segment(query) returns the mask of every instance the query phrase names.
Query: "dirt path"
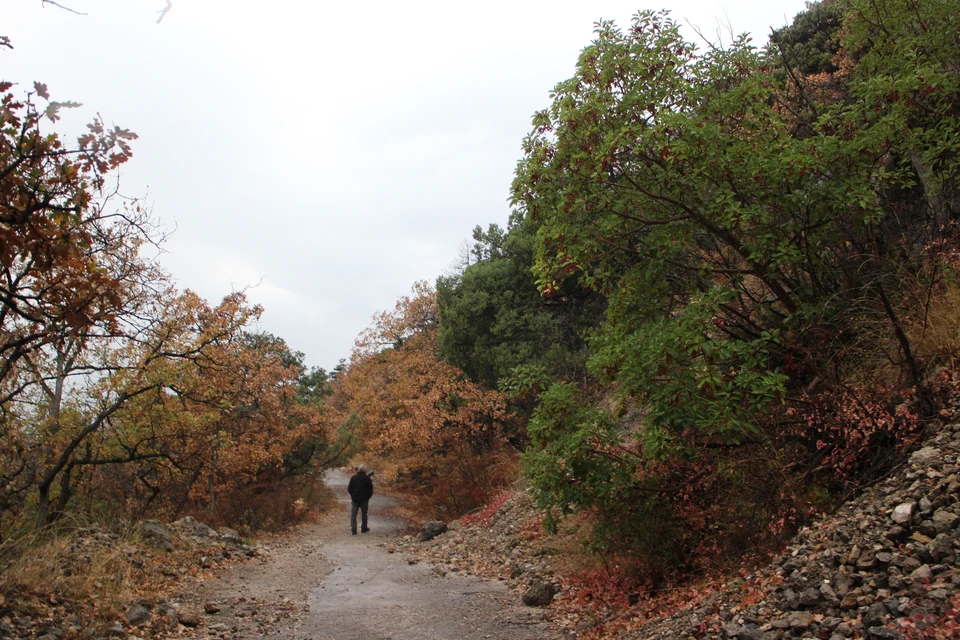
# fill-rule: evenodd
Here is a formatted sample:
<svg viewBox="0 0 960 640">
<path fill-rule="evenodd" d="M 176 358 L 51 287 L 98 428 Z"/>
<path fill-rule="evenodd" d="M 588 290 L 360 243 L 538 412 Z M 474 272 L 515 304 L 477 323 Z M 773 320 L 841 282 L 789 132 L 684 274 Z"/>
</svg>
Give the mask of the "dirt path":
<svg viewBox="0 0 960 640">
<path fill-rule="evenodd" d="M 223 577 L 204 586 L 197 603 L 208 611 L 198 637 L 226 637 L 244 640 L 267 637 L 301 640 L 470 640 L 478 639 L 523 640 L 550 637 L 538 610 L 527 608 L 504 585 L 470 576 L 447 575 L 396 550 L 402 522 L 391 516 L 392 498 L 375 495 L 370 504 L 370 533 L 350 535 L 345 473 L 329 472 L 326 479 L 336 495 L 342 496 L 339 508 L 321 522 L 268 545 L 259 558 L 233 569 Z"/>
</svg>

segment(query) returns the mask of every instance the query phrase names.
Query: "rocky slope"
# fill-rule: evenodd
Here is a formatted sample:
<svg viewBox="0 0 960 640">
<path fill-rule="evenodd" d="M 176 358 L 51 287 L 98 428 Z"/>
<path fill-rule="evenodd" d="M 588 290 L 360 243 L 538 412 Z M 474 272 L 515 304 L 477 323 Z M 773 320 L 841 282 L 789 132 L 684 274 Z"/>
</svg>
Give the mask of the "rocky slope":
<svg viewBox="0 0 960 640">
<path fill-rule="evenodd" d="M 400 548 L 436 565 L 437 570 L 476 574 L 505 581 L 529 604 L 553 610 L 553 623 L 568 637 L 643 639 L 734 638 L 741 640 L 773 640 L 783 638 L 960 638 L 960 572 L 956 566 L 960 548 L 960 423 L 944 427 L 885 481 L 873 487 L 834 514 L 801 531 L 781 556 L 763 570 L 681 593 L 664 594 L 618 610 L 608 610 L 598 619 L 566 605 L 576 598 L 575 589 L 558 570 L 557 544 L 539 533 L 539 516 L 523 490 L 505 494 L 484 513 L 450 524 L 449 531 L 423 543 L 410 535 L 401 541 Z"/>
<path fill-rule="evenodd" d="M 246 545 L 237 532 L 225 527 L 216 530 L 190 517 L 165 525 L 152 520 L 139 523 L 134 531 L 119 533 L 96 526 L 73 531 L 61 550 L 49 558 L 60 567 L 60 571 L 48 571 L 51 582 L 31 591 L 16 590 L 0 596 L 0 640 L 40 639 L 45 640 L 66 640 L 78 638 L 153 638 L 186 634 L 200 624 L 203 608 L 190 602 L 196 587 L 220 570 L 258 555 L 260 548 Z M 84 578 L 87 573 L 92 583 L 86 586 L 85 597 L 69 594 L 57 583 Z M 124 585 L 111 590 L 110 581 Z"/>
</svg>

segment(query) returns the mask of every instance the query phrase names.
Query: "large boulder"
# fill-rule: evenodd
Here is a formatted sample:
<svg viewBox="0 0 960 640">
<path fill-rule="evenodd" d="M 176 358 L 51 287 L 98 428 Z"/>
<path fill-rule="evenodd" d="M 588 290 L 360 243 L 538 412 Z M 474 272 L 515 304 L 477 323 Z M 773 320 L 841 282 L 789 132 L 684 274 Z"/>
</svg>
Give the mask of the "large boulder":
<svg viewBox="0 0 960 640">
<path fill-rule="evenodd" d="M 181 624 L 187 627 L 194 628 L 200 625 L 201 617 L 200 611 L 197 608 L 189 606 L 183 606 L 178 612 L 178 619 Z"/>
<path fill-rule="evenodd" d="M 222 542 L 229 545 L 238 546 L 243 545 L 243 539 L 237 531 L 227 527 L 220 527 L 217 531 Z"/>
<path fill-rule="evenodd" d="M 129 625 L 136 627 L 142 625 L 150 619 L 151 613 L 149 609 L 143 603 L 137 603 L 130 607 L 126 612 L 124 617 Z"/>
<path fill-rule="evenodd" d="M 169 525 L 183 538 L 187 538 L 192 542 L 204 545 L 208 545 L 214 543 L 219 540 L 219 536 L 216 531 L 209 526 L 196 520 L 191 516 L 186 516 Z"/>
<path fill-rule="evenodd" d="M 445 522 L 439 521 L 428 521 L 423 524 L 417 538 L 421 541 L 428 541 L 446 532 L 448 528 Z"/>
<path fill-rule="evenodd" d="M 172 550 L 173 547 L 170 534 L 159 522 L 152 520 L 139 522 L 138 529 L 140 534 L 147 543 L 157 548 L 168 551 Z"/>
<path fill-rule="evenodd" d="M 522 600 L 525 605 L 533 607 L 541 607 L 550 604 L 556 594 L 555 586 L 538 578 L 535 578 L 530 581 L 527 591 L 522 596 Z"/>
</svg>

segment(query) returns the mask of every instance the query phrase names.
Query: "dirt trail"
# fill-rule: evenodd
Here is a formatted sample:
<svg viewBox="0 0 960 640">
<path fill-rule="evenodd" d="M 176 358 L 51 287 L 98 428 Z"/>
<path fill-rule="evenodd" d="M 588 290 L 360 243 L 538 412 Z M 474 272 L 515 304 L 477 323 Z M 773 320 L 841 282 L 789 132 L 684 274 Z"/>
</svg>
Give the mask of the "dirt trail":
<svg viewBox="0 0 960 640">
<path fill-rule="evenodd" d="M 197 602 L 208 610 L 198 637 L 247 639 L 270 637 L 298 640 L 472 640 L 476 639 L 523 640 L 550 637 L 538 610 L 527 608 L 504 585 L 470 576 L 446 575 L 431 566 L 417 563 L 398 551 L 397 535 L 404 523 L 391 515 L 394 499 L 376 494 L 370 504 L 370 533 L 353 535 L 349 531 L 347 475 L 337 471 L 327 473 L 326 482 L 340 499 L 340 507 L 321 522 L 268 545 L 259 559 L 236 567 L 221 578 L 205 584 Z"/>
</svg>

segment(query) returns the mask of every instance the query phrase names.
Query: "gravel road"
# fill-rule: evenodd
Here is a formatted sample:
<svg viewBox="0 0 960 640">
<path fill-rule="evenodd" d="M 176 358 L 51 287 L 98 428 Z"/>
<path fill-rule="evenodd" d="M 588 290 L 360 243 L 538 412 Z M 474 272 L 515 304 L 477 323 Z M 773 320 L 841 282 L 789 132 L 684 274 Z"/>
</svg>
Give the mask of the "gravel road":
<svg viewBox="0 0 960 640">
<path fill-rule="evenodd" d="M 539 610 L 524 607 L 517 596 L 499 582 L 446 573 L 430 565 L 421 564 L 399 552 L 397 536 L 404 523 L 391 515 L 394 499 L 376 494 L 370 502 L 370 533 L 351 536 L 349 528 L 349 498 L 346 493 L 347 474 L 334 470 L 326 475 L 326 482 L 341 499 L 338 508 L 320 523 L 298 530 L 295 534 L 272 541 L 257 560 L 236 567 L 219 579 L 205 584 L 197 602 L 207 612 L 198 637 L 248 639 L 270 637 L 294 640 L 525 640 L 551 637 Z"/>
</svg>

